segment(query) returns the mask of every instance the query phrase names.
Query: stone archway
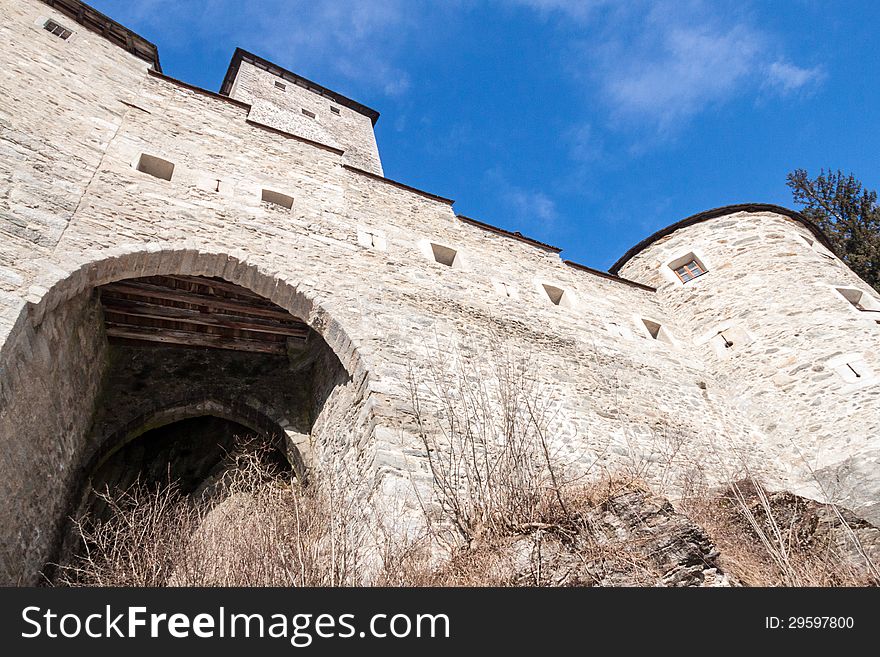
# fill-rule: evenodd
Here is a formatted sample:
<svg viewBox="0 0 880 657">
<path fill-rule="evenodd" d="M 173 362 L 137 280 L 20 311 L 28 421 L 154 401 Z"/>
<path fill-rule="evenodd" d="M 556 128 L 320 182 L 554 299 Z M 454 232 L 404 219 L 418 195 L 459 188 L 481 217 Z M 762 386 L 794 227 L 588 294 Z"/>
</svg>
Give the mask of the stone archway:
<svg viewBox="0 0 880 657">
<path fill-rule="evenodd" d="M 95 435 L 96 412 L 112 393 L 104 384 L 111 348 L 101 327 L 102 313 L 95 289 L 105 284 L 146 276 L 169 275 L 214 277 L 242 287 L 279 306 L 305 323 L 327 345 L 320 358 L 337 361 L 346 381 L 327 380 L 320 383 L 319 405 L 312 419 L 309 440 L 305 441 L 302 425 L 252 406 L 250 411 L 224 400 L 206 398 L 150 410 L 159 418 L 168 417 L 199 404 L 212 406 L 212 410 L 250 426 L 270 424 L 283 430 L 296 449 L 304 471 L 304 443 L 317 444 L 316 460 L 324 450 L 339 458 L 357 442 L 350 436 L 370 432 L 368 414 L 361 411 L 368 405 L 369 371 L 345 330 L 327 308 L 331 301 L 277 274 L 269 274 L 242 257 L 188 248 L 146 249 L 141 246 L 84 256 L 81 264 L 66 270 L 51 267 L 30 289 L 30 298 L 0 348 L 0 367 L 5 375 L 0 386 L 0 433 L 6 442 L 0 475 L 1 516 L 3 523 L 1 576 L 4 583 L 32 583 L 40 569 L 56 552 L 64 519 L 86 472 L 105 444 L 107 434 Z M 111 434 L 122 441 L 135 423 L 147 419 L 143 412 L 118 424 Z"/>
<path fill-rule="evenodd" d="M 235 399 L 197 396 L 190 396 L 139 415 L 121 426 L 100 444 L 83 469 L 86 474 L 93 471 L 115 452 L 144 433 L 183 420 L 204 416 L 211 416 L 237 423 L 271 440 L 277 440 L 297 477 L 304 480 L 308 478 L 312 455 L 308 445 L 302 442 L 302 434 L 296 431 L 283 419 L 273 419 L 264 412 Z"/>
</svg>

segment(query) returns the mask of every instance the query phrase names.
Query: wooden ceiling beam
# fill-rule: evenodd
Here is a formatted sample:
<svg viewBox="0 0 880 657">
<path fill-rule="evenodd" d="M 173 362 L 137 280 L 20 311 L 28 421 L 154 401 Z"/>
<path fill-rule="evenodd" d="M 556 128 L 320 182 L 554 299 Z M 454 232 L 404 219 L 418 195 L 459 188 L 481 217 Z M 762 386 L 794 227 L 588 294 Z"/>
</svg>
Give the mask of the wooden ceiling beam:
<svg viewBox="0 0 880 657">
<path fill-rule="evenodd" d="M 137 318 L 167 320 L 202 326 L 233 330 L 242 330 L 293 337 L 303 339 L 307 337 L 309 329 L 306 324 L 294 321 L 290 316 L 291 323 L 287 324 L 260 319 L 220 313 L 205 313 L 197 310 L 168 306 L 141 301 L 135 301 L 107 296 L 103 298 L 104 311 L 112 314 L 133 318 L 132 323 L 137 323 Z"/>
<path fill-rule="evenodd" d="M 157 282 L 162 280 L 174 282 L 169 287 L 175 288 L 174 283 L 186 285 L 194 285 L 217 290 L 221 290 L 240 298 L 245 299 L 252 300 L 258 303 L 269 306 L 275 306 L 275 304 L 268 300 L 247 289 L 226 281 L 205 277 L 192 277 L 184 276 L 169 275 L 165 276 L 146 277 L 142 279 L 134 279 L 127 282 L 135 282 L 139 280 L 146 282 Z M 205 294 L 211 294 L 209 291 Z"/>
<path fill-rule="evenodd" d="M 310 332 L 308 325 L 272 302 L 246 289 L 219 279 L 173 275 L 161 277 L 157 275 L 108 283 L 99 289 L 108 339 L 118 342 L 141 344 L 154 343 L 285 355 L 289 339 L 304 343 Z"/>
<path fill-rule="evenodd" d="M 213 297 L 185 291 L 167 288 L 156 285 L 130 281 L 109 283 L 101 287 L 102 291 L 140 298 L 155 299 L 178 302 L 203 307 L 211 310 L 228 311 L 234 314 L 263 317 L 289 321 L 296 318 L 276 305 L 277 309 L 256 306 L 246 302 L 217 297 Z"/>
<path fill-rule="evenodd" d="M 202 347 L 282 355 L 286 353 L 286 343 L 232 338 L 207 333 L 122 325 L 107 321 L 106 326 L 107 337 L 143 342 L 168 344 L 192 347 Z"/>
</svg>

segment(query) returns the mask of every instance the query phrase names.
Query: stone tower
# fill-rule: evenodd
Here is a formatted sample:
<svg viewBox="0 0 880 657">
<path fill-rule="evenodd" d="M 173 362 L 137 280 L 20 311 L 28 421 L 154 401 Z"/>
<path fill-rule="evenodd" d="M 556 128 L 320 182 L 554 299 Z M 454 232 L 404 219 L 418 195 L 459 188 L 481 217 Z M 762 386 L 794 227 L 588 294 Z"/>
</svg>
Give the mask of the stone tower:
<svg viewBox="0 0 880 657">
<path fill-rule="evenodd" d="M 450 356 L 487 364 L 496 355 L 529 365 L 529 380 L 548 406 L 548 434 L 555 455 L 575 472 L 632 468 L 674 487 L 696 471 L 715 485 L 748 471 L 769 485 L 843 503 L 875 521 L 879 521 L 878 297 L 831 253 L 822 234 L 795 212 L 768 205 L 726 207 L 680 221 L 636 246 L 608 274 L 561 258 L 560 249 L 454 213 L 451 200 L 384 177 L 373 132 L 378 112 L 239 49 L 218 94 L 163 75 L 155 45 L 77 0 L 0 0 L 0 401 L 0 581 L 27 584 L 57 554 L 67 517 L 75 511 L 85 483 L 103 469 L 123 477 L 112 457 L 151 429 L 210 415 L 283 440 L 292 466 L 301 477 L 348 473 L 368 482 L 372 500 L 417 509 L 413 486 L 429 496 L 433 480 L 410 414 L 409 372 Z"/>
<path fill-rule="evenodd" d="M 880 510 L 880 500 L 871 492 L 880 489 L 876 435 L 880 435 L 880 392 L 877 375 L 880 370 L 877 349 L 880 332 L 880 303 L 875 292 L 833 255 L 821 233 L 793 213 L 766 206 L 751 205 L 708 212 L 679 222 L 641 242 L 616 263 L 610 270 L 655 287 L 664 306 L 673 314 L 716 382 L 726 388 L 736 409 L 751 420 L 774 450 L 788 454 L 792 469 L 805 469 L 814 475 L 812 495 L 836 500 L 876 519 Z M 684 284 L 673 270 L 694 260 L 708 273 Z"/>
<path fill-rule="evenodd" d="M 379 116 L 378 112 L 243 50 L 236 48 L 219 93 L 250 105 L 249 120 L 340 150 L 346 163 L 381 176 L 383 172 L 373 128 Z"/>
</svg>

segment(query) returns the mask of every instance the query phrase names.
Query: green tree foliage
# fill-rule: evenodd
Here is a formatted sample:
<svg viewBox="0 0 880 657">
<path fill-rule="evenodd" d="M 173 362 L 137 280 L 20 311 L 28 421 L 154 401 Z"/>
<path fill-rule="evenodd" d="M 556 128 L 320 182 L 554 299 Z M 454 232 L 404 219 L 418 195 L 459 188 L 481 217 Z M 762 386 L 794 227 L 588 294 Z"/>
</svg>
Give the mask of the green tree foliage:
<svg viewBox="0 0 880 657">
<path fill-rule="evenodd" d="M 803 206 L 800 212 L 821 228 L 831 241 L 837 254 L 847 265 L 876 290 L 880 292 L 880 209 L 877 204 L 877 192 L 864 189 L 862 183 L 851 174 L 821 170 L 816 179 L 811 179 L 805 170 L 797 169 L 787 175 L 787 185 L 791 188 L 795 204 Z"/>
</svg>

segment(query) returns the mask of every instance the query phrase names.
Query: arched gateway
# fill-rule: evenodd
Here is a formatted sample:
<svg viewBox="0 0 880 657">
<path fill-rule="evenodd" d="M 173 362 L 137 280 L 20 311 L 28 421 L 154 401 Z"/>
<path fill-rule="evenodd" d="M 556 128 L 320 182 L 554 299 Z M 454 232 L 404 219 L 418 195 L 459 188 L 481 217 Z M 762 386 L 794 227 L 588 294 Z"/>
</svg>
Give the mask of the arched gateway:
<svg viewBox="0 0 880 657">
<path fill-rule="evenodd" d="M 0 435 L 23 437 L 5 449 L 2 497 L 10 508 L 4 515 L 4 563 L 7 581 L 31 581 L 44 562 L 55 559 L 66 520 L 76 510 L 91 478 L 128 444 L 151 431 L 193 418 L 216 418 L 277 441 L 297 477 L 306 478 L 313 459 L 325 449 L 339 451 L 338 441 L 347 441 L 354 399 L 364 398 L 368 372 L 345 332 L 317 303 L 288 282 L 228 255 L 191 250 L 140 250 L 91 260 L 53 283 L 48 281 L 41 299 L 25 304 L 0 353 L 3 380 Z M 228 437 L 219 436 L 195 447 L 195 462 Z"/>
</svg>

